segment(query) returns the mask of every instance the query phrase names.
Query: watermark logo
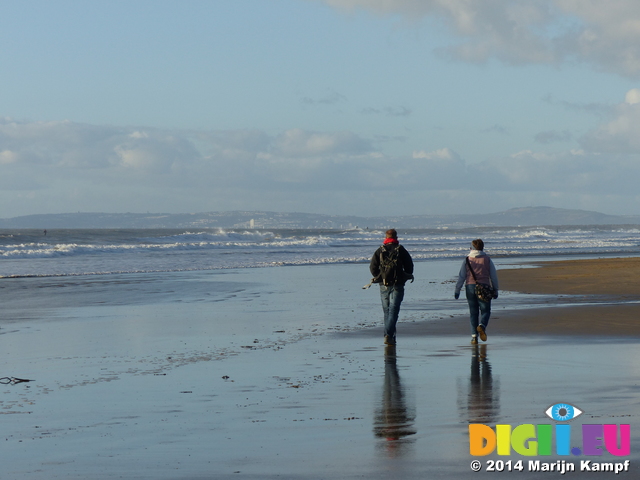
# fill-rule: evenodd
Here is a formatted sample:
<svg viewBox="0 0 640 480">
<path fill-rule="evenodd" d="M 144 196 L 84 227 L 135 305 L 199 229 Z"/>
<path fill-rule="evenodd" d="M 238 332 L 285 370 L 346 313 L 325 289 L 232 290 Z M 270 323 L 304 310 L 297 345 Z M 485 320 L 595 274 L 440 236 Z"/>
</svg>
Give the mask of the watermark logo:
<svg viewBox="0 0 640 480">
<path fill-rule="evenodd" d="M 630 424 L 581 424 L 582 444 L 576 447 L 572 440 L 572 424 L 566 423 L 583 414 L 582 410 L 568 403 L 558 403 L 546 408 L 545 415 L 559 423 L 553 424 L 523 424 L 514 426 L 507 424 L 498 424 L 495 428 L 482 424 L 469 424 L 469 446 L 471 456 L 484 456 L 494 453 L 501 456 L 509 456 L 515 453 L 524 456 L 549 456 L 555 454 L 561 456 L 599 456 L 606 452 L 615 456 L 628 456 L 630 452 Z"/>
<path fill-rule="evenodd" d="M 580 409 L 569 404 L 563 403 L 557 403 L 559 404 L 551 405 L 545 412 L 545 414 L 552 419 L 558 421 L 567 421 L 572 420 L 576 418 L 583 413 Z"/>
<path fill-rule="evenodd" d="M 471 456 L 480 457 L 495 453 L 500 456 L 510 456 L 515 454 L 527 457 L 556 455 L 561 456 L 601 456 L 605 451 L 616 457 L 630 456 L 630 424 L 582 424 L 580 430 L 582 443 L 577 447 L 572 439 L 572 427 L 569 423 L 584 412 L 576 406 L 566 403 L 556 403 L 547 408 L 544 413 L 558 423 L 554 424 L 523 424 L 514 426 L 506 424 L 496 425 L 495 429 L 483 424 L 469 424 L 469 447 Z M 629 471 L 631 461 L 627 460 L 616 462 L 598 462 L 593 459 L 580 460 L 579 464 L 562 459 L 551 462 L 530 459 L 526 461 L 517 458 L 513 460 L 486 460 L 486 464 L 475 458 L 471 463 L 471 469 L 476 472 L 484 469 L 489 472 L 516 471 L 543 472 L 555 472 L 563 475 L 568 472 L 611 472 L 615 474 Z"/>
</svg>

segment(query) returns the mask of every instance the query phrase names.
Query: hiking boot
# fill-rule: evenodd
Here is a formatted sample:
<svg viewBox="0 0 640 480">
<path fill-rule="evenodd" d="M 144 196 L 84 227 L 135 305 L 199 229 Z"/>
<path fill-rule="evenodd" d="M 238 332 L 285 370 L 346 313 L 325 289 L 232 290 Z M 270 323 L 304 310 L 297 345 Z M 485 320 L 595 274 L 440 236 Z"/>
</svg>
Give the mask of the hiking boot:
<svg viewBox="0 0 640 480">
<path fill-rule="evenodd" d="M 395 339 L 387 335 L 385 335 L 384 339 L 384 343 L 387 345 L 396 345 Z"/>
<path fill-rule="evenodd" d="M 487 339 L 487 335 L 486 335 L 484 326 L 480 325 L 477 328 L 478 333 L 482 341 L 486 341 Z"/>
<path fill-rule="evenodd" d="M 472 336 L 471 340 L 471 344 L 477 345 L 478 343 L 477 336 Z"/>
</svg>

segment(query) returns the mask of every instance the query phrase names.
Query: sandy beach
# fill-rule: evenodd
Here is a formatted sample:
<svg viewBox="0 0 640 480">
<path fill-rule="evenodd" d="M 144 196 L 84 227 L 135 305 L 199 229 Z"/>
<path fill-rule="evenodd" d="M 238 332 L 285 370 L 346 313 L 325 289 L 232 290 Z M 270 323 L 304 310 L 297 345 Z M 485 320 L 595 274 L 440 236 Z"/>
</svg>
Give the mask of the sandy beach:
<svg viewBox="0 0 640 480">
<path fill-rule="evenodd" d="M 374 289 L 362 291 L 363 265 L 253 269 L 220 273 L 201 272 L 116 279 L 90 285 L 86 278 L 63 284 L 56 280 L 3 284 L 8 297 L 0 335 L 3 375 L 34 379 L 26 383 L 2 386 L 3 456 L 8 459 L 2 479 L 180 479 L 275 478 L 300 479 L 496 477 L 548 478 L 558 472 L 486 472 L 487 461 L 502 459 L 494 454 L 480 458 L 484 468 L 479 474 L 470 469 L 468 423 L 498 424 L 553 423 L 543 412 L 552 404 L 566 401 L 584 411 L 580 423 L 631 424 L 630 472 L 572 472 L 574 478 L 638 477 L 640 462 L 637 454 L 640 377 L 636 307 L 633 303 L 637 258 L 546 263 L 538 268 L 499 270 L 503 295 L 495 302 L 488 342 L 476 347 L 469 344 L 465 302 L 452 300 L 453 286 L 440 272 L 456 273 L 458 261 L 431 268 L 433 278 L 423 274 L 409 287 L 398 327 L 398 347 L 392 350 L 382 346 L 379 295 Z M 503 309 L 512 299 L 507 291 L 565 295 L 562 306 L 531 309 Z M 450 314 L 435 317 L 428 312 L 426 293 L 450 306 Z M 26 286 L 43 293 L 32 307 L 20 294 Z M 71 305 L 68 300 L 92 288 L 95 294 Z M 606 453 L 596 461 L 613 462 L 621 460 Z M 359 329 L 346 328 L 345 318 L 362 325 Z M 579 465 L 584 456 L 561 458 Z M 535 457 L 553 463 L 561 456 Z M 580 444 L 579 426 L 572 441 Z"/>
<path fill-rule="evenodd" d="M 529 268 L 521 270 L 503 270 L 500 275 L 501 287 L 507 290 L 529 293 L 578 297 L 591 303 L 587 305 L 518 312 L 510 312 L 503 322 L 496 322 L 499 332 L 515 334 L 534 333 L 558 335 L 603 336 L 621 336 L 628 338 L 640 336 L 640 290 L 637 283 L 640 278 L 640 258 L 612 258 L 610 259 L 587 259 L 553 262 L 533 263 L 539 268 Z"/>
</svg>

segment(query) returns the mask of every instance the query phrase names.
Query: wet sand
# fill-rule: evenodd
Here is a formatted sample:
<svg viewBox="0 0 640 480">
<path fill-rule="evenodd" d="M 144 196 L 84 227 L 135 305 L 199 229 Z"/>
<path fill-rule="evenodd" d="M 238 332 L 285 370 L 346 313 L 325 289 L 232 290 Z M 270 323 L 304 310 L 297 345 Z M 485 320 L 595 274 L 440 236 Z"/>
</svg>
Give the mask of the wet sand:
<svg viewBox="0 0 640 480">
<path fill-rule="evenodd" d="M 264 271 L 238 272 L 240 288 L 228 300 L 209 303 L 198 297 L 180 303 L 121 305 L 69 305 L 2 326 L 0 357 L 5 374 L 36 379 L 26 384 L 0 385 L 0 406 L 5 464 L 2 479 L 143 479 L 147 480 L 270 479 L 507 478 L 543 479 L 559 474 L 548 472 L 486 472 L 487 460 L 498 460 L 497 456 L 482 457 L 483 472 L 471 472 L 468 436 L 468 423 L 499 424 L 554 423 L 543 414 L 552 403 L 569 402 L 584 411 L 581 423 L 631 424 L 631 470 L 614 477 L 637 478 L 640 473 L 639 441 L 640 393 L 639 340 L 630 318 L 636 305 L 617 306 L 618 301 L 635 299 L 633 292 L 592 299 L 613 304 L 516 311 L 503 310 L 496 300 L 488 342 L 475 347 L 468 343 L 468 320 L 463 314 L 421 321 L 417 304 L 434 283 L 417 281 L 409 287 L 398 329 L 398 347 L 391 349 L 383 347 L 378 292 L 360 290 L 361 265 L 327 267 L 326 276 L 342 283 L 300 281 L 312 270 L 299 268 Z M 358 315 L 379 326 L 352 331 L 331 327 L 348 315 Z M 526 290 L 518 281 L 535 269 L 500 271 L 503 289 Z M 210 316 L 239 322 L 234 333 L 212 329 Z M 291 333 L 297 317 L 301 323 L 317 322 L 319 331 L 297 336 Z M 612 478 L 613 473 L 575 472 L 572 478 Z M 559 459 L 578 464 L 587 457 L 552 457 L 535 457 L 552 463 Z M 614 463 L 620 459 L 606 454 L 594 460 Z M 233 349 L 218 346 L 220 339 L 233 341 Z M 593 268 L 599 273 L 610 268 L 595 261 Z M 233 287 L 234 275 L 225 274 L 225 285 Z M 584 275 L 585 267 L 579 265 L 572 275 Z M 178 280 L 200 282 L 196 274 Z M 572 447 L 582 442 L 577 429 Z M 260 328 L 250 327 L 257 318 Z"/>
</svg>

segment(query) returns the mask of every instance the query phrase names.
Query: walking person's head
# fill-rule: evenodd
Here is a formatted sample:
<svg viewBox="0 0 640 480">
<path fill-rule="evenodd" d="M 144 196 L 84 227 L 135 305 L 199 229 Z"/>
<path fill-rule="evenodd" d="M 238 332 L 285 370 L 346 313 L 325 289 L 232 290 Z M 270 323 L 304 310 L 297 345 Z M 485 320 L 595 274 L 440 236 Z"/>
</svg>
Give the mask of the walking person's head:
<svg viewBox="0 0 640 480">
<path fill-rule="evenodd" d="M 386 238 L 397 240 L 397 232 L 395 229 L 391 228 L 392 229 L 389 229 L 385 232 Z"/>
<path fill-rule="evenodd" d="M 479 239 L 474 239 L 471 244 L 473 249 L 480 251 L 483 251 L 484 247 L 484 243 L 483 240 Z"/>
</svg>

